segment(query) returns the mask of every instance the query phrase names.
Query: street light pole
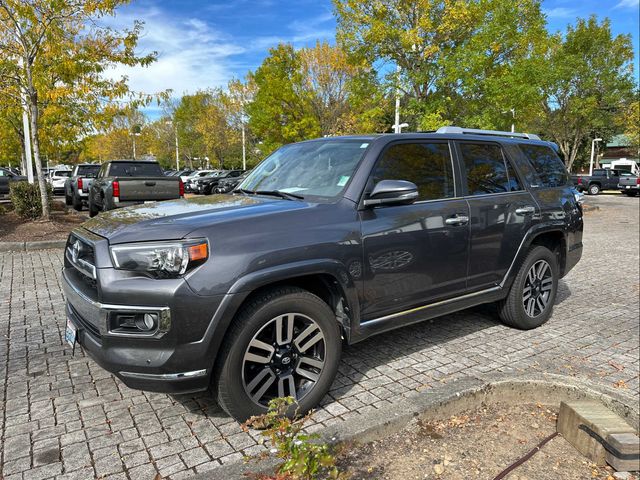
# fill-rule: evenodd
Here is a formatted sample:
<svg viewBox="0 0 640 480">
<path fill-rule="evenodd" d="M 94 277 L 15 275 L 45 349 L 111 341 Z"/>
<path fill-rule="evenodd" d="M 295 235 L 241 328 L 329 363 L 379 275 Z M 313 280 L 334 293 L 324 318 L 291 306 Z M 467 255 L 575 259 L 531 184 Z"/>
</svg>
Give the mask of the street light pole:
<svg viewBox="0 0 640 480">
<path fill-rule="evenodd" d="M 245 130 L 245 124 L 243 119 L 242 124 L 242 131 L 241 129 L 242 137 L 242 165 L 243 170 L 246 170 L 246 151 Z"/>
<path fill-rule="evenodd" d="M 394 128 L 395 133 L 401 133 L 400 120 L 400 89 L 399 85 L 400 77 L 401 67 L 398 63 L 396 69 L 397 77 L 396 81 L 397 83 L 396 87 L 395 110 L 395 121 Z"/>
<path fill-rule="evenodd" d="M 180 170 L 179 165 L 179 144 L 178 137 L 177 124 L 174 124 L 175 145 L 175 152 L 176 166 L 176 170 L 178 171 Z"/>
<path fill-rule="evenodd" d="M 589 172 L 589 176 L 593 176 L 593 167 L 595 151 L 595 146 L 596 142 L 601 142 L 603 138 L 594 138 L 592 141 L 591 151 L 590 164 Z"/>
<path fill-rule="evenodd" d="M 511 133 L 514 133 L 515 131 L 515 108 L 510 108 L 509 110 L 501 112 L 504 113 L 502 114 L 510 112 L 512 115 Z"/>
</svg>

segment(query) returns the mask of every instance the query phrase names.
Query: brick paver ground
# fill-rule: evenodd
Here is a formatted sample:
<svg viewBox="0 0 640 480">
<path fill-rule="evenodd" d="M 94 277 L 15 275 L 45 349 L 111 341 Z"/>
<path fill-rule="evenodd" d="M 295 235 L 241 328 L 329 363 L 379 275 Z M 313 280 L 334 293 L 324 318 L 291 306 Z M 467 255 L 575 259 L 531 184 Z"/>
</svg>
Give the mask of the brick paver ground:
<svg viewBox="0 0 640 480">
<path fill-rule="evenodd" d="M 152 479 L 158 474 L 176 480 L 262 451 L 257 436 L 242 432 L 237 423 L 225 415 L 207 395 L 177 397 L 131 390 L 95 364 L 78 348 L 74 357 L 63 342 L 65 324 L 64 303 L 60 287 L 61 251 L 50 250 L 33 253 L 0 254 L 0 479 L 82 479 L 91 478 Z M 547 324 L 535 331 L 523 332 L 501 326 L 488 309 L 474 309 L 382 335 L 346 349 L 339 373 L 328 398 L 315 415 L 315 429 L 372 411 L 403 396 L 428 393 L 430 387 L 465 376 L 496 372 L 547 372 L 565 374 L 619 389 L 637 396 L 639 388 L 639 275 L 638 200 L 615 195 L 588 197 L 587 202 L 601 207 L 586 217 L 584 258 L 561 283 L 555 314 Z"/>
</svg>

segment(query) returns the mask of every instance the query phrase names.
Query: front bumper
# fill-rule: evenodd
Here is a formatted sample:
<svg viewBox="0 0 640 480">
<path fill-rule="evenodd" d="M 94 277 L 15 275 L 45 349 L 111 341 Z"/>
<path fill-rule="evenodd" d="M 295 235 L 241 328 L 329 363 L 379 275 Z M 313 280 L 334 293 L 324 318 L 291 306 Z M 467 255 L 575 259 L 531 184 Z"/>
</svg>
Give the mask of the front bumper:
<svg viewBox="0 0 640 480">
<path fill-rule="evenodd" d="M 77 341 L 91 358 L 104 369 L 114 374 L 130 388 L 168 393 L 187 393 L 206 390 L 209 386 L 215 353 L 211 349 L 210 337 L 204 336 L 210 329 L 213 317 L 223 296 L 200 296 L 193 293 L 184 279 L 168 279 L 158 280 L 138 276 L 106 266 L 108 261 L 108 245 L 104 239 L 93 243 L 96 253 L 96 266 L 88 269 L 71 259 L 69 252 L 65 252 L 65 266 L 62 273 L 62 285 L 66 300 L 66 317 L 77 329 Z M 111 331 L 115 314 L 154 313 L 158 315 L 158 329 L 148 334 Z M 135 304 L 131 306 L 131 299 L 135 299 Z"/>
</svg>

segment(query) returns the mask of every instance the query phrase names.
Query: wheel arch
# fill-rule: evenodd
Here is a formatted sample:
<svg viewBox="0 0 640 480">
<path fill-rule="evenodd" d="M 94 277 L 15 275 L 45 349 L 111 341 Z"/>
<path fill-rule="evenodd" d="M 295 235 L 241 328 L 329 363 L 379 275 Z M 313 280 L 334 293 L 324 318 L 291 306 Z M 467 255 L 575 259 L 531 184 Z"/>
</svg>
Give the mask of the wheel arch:
<svg viewBox="0 0 640 480">
<path fill-rule="evenodd" d="M 564 275 L 566 267 L 567 251 L 567 245 L 566 232 L 560 228 L 541 227 L 535 230 L 530 231 L 528 236 L 523 241 L 510 268 L 500 286 L 507 292 L 514 280 L 529 250 L 534 246 L 543 246 L 554 252 L 558 261 L 558 265 L 560 270 L 560 279 Z"/>
<path fill-rule="evenodd" d="M 290 265 L 285 265 L 249 274 L 236 281 L 214 315 L 209 329 L 205 334 L 205 341 L 209 342 L 208 349 L 212 363 L 210 371 L 214 371 L 223 341 L 228 334 L 232 323 L 243 306 L 252 301 L 255 297 L 263 294 L 269 290 L 284 286 L 293 286 L 309 291 L 324 301 L 336 315 L 336 320 L 346 341 L 350 341 L 352 324 L 359 319 L 359 304 L 355 285 L 341 263 L 334 260 L 303 261 Z"/>
</svg>

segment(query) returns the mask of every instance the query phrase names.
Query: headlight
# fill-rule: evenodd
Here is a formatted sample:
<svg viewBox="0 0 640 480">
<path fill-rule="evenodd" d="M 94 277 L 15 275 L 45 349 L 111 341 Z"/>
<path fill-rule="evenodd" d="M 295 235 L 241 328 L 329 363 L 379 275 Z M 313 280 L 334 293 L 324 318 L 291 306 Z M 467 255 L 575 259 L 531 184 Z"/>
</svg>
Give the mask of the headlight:
<svg viewBox="0 0 640 480">
<path fill-rule="evenodd" d="M 206 240 L 192 240 L 150 243 L 136 243 L 111 246 L 110 250 L 114 265 L 118 269 L 149 273 L 161 277 L 176 277 L 201 264 L 208 258 L 208 244 Z"/>
</svg>

